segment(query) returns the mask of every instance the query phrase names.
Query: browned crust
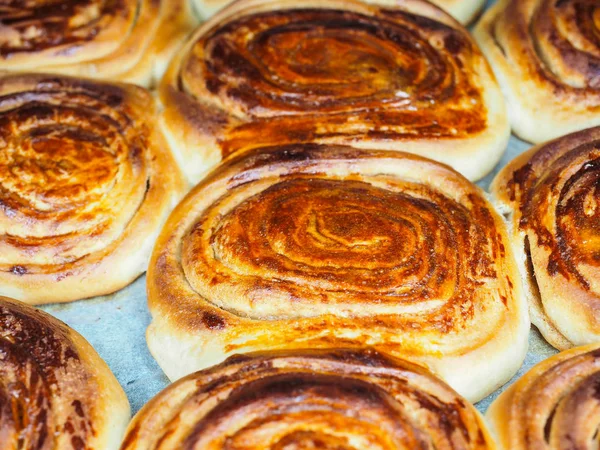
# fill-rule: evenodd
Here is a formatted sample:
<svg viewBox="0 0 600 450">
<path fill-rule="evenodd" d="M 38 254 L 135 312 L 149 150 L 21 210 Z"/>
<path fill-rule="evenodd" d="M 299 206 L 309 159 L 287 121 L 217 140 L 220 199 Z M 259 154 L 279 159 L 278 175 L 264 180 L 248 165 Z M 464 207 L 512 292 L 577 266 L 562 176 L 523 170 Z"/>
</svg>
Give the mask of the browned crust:
<svg viewBox="0 0 600 450">
<path fill-rule="evenodd" d="M 300 5 L 290 0 L 247 0 L 231 4 L 199 28 L 171 63 L 159 91 L 165 108 L 163 122 L 171 142 L 185 160 L 194 161 L 186 170 L 189 179 L 197 181 L 212 167 L 229 154 L 261 146 L 286 144 L 292 142 L 317 142 L 406 151 L 435 159 L 455 167 L 471 179 L 479 178 L 491 169 L 504 150 L 508 136 L 508 125 L 502 97 L 488 65 L 467 31 L 440 9 L 419 0 L 404 0 L 393 3 L 382 1 L 367 4 L 351 0 L 314 1 Z M 318 47 L 330 49 L 319 61 L 314 60 Z"/>
<path fill-rule="evenodd" d="M 469 398 L 479 398 L 511 374 L 524 348 L 528 325 L 517 272 L 503 223 L 476 187 L 448 167 L 401 152 L 369 151 L 337 146 L 299 145 L 260 149 L 229 159 L 194 189 L 174 211 L 158 239 L 148 273 L 149 305 L 154 321 L 148 332 L 149 348 L 172 379 L 220 361 L 228 354 L 262 349 L 374 345 L 393 354 L 409 355 L 434 367 Z M 488 379 L 473 371 L 476 382 L 469 385 L 455 373 L 464 360 L 480 366 L 479 352 L 487 354 L 487 368 L 494 366 L 490 355 L 496 354 L 495 375 Z M 321 211 L 330 211 L 320 219 Z"/>
<path fill-rule="evenodd" d="M 475 30 L 474 34 L 491 64 L 506 97 L 513 131 L 523 139 L 535 143 L 540 143 L 578 130 L 600 125 L 600 35 L 597 18 L 600 14 L 597 2 L 586 0 L 555 1 L 551 0 L 501 0 L 487 11 Z"/>
<path fill-rule="evenodd" d="M 0 31 L 0 67 L 5 70 L 14 71 L 49 72 L 75 76 L 84 76 L 130 82 L 149 86 L 162 76 L 168 62 L 178 46 L 197 23 L 187 0 L 120 0 L 112 2 L 102 2 L 98 0 L 89 0 L 84 2 L 68 1 L 59 5 L 42 4 L 26 7 L 22 4 L 8 5 L 0 20 L 5 24 Z"/>
<path fill-rule="evenodd" d="M 341 350 L 273 352 L 232 357 L 221 365 L 189 376 L 170 386 L 148 403 L 132 420 L 121 450 L 155 449 L 159 444 L 185 449 L 209 444 L 215 449 L 242 442 L 246 448 L 276 448 L 280 445 L 299 445 L 312 443 L 319 448 L 337 448 L 345 442 L 361 442 L 367 447 L 377 447 L 385 443 L 396 448 L 418 448 L 426 443 L 437 448 L 495 449 L 495 445 L 475 408 L 423 368 L 402 360 L 391 358 L 370 350 Z"/>
<path fill-rule="evenodd" d="M 533 323 L 538 326 L 548 341 L 557 348 L 563 349 L 593 341 L 600 332 L 598 308 L 599 303 L 597 244 L 598 237 L 596 212 L 598 193 L 597 183 L 600 134 L 599 127 L 575 133 L 535 147 L 511 161 L 498 175 L 492 184 L 492 193 L 505 210 L 511 212 L 514 245 L 522 251 L 533 273 L 530 301 Z"/>
<path fill-rule="evenodd" d="M 82 337 L 64 324 L 45 313 L 10 299 L 0 297 L 0 437 L 4 448 L 17 448 L 24 443 L 31 449 L 53 449 L 82 448 L 93 450 L 116 449 L 129 419 L 129 405 L 125 394 L 105 363 Z"/>
<path fill-rule="evenodd" d="M 154 239 L 166 217 L 186 188 L 168 147 L 156 124 L 156 109 L 151 95 L 142 88 L 53 75 L 20 75 L 0 77 L 0 131 L 2 135 L 0 165 L 0 242 L 2 256 L 0 260 L 0 292 L 34 304 L 69 301 L 110 293 L 122 288 L 144 272 Z"/>
<path fill-rule="evenodd" d="M 500 448 L 508 450 L 525 450 L 537 448 L 566 448 L 579 447 L 584 448 L 588 445 L 597 426 L 598 392 L 598 382 L 600 375 L 598 371 L 599 344 L 593 344 L 561 352 L 535 366 L 497 398 L 488 410 L 487 416 Z"/>
</svg>

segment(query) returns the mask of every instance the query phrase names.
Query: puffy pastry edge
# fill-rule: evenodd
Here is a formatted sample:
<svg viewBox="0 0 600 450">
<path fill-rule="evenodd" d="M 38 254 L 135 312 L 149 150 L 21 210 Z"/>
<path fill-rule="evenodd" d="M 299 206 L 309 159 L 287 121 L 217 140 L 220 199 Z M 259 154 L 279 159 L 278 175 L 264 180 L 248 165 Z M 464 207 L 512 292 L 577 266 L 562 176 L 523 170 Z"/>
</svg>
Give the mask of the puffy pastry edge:
<svg viewBox="0 0 600 450">
<path fill-rule="evenodd" d="M 124 100 L 139 119 L 147 123 L 152 131 L 152 144 L 147 150 L 151 156 L 147 160 L 150 185 L 139 208 L 119 238 L 117 245 L 112 252 L 98 258 L 107 248 L 85 256 L 89 261 L 72 269 L 43 274 L 28 273 L 20 275 L 9 272 L 0 272 L 0 294 L 31 304 L 43 304 L 68 302 L 112 293 L 128 285 L 146 271 L 155 240 L 172 209 L 183 195 L 187 187 L 182 175 L 156 122 L 156 110 L 155 103 L 150 93 L 143 88 L 137 86 L 117 83 L 111 83 L 90 79 L 82 79 L 50 74 L 8 74 L 0 77 L 0 92 L 8 90 L 15 92 L 36 86 L 37 81 L 48 79 L 59 79 L 66 85 L 66 89 L 77 86 L 81 82 L 96 86 L 101 90 L 103 86 L 116 87 L 122 91 Z M 117 241 L 108 243 L 107 247 L 114 245 Z"/>
<path fill-rule="evenodd" d="M 458 21 L 462 24 L 467 25 L 471 23 L 481 12 L 485 4 L 485 0 L 434 0 L 433 3 L 453 16 Z M 233 0 L 193 0 L 195 8 L 201 18 L 208 19 L 220 10 L 230 4 Z M 363 0 L 365 1 L 393 6 L 397 4 L 397 0 Z"/>
<path fill-rule="evenodd" d="M 91 406 L 92 415 L 90 418 L 96 435 L 86 443 L 87 448 L 99 450 L 117 450 L 119 446 L 131 416 L 130 404 L 124 391 L 114 375 L 106 363 L 87 340 L 71 327 L 47 313 L 38 309 L 9 298 L 0 296 L 0 305 L 4 305 L 9 309 L 17 308 L 28 314 L 34 311 L 43 317 L 46 326 L 52 330 L 60 330 L 59 335 L 63 335 L 65 331 L 69 334 L 66 344 L 76 350 L 82 365 L 98 389 L 95 402 Z"/>
<path fill-rule="evenodd" d="M 249 324 L 255 325 L 256 321 L 235 315 L 216 306 L 199 296 L 188 297 L 185 292 L 172 292 L 162 279 L 169 268 L 169 248 L 181 246 L 174 243 L 174 233 L 180 223 L 193 209 L 194 199 L 198 192 L 218 178 L 228 178 L 227 173 L 234 173 L 236 161 L 244 161 L 244 155 L 233 157 L 212 172 L 210 176 L 196 186 L 171 214 L 158 239 L 150 262 L 147 277 L 148 306 L 153 320 L 146 331 L 146 339 L 150 351 L 168 377 L 173 381 L 200 369 L 222 362 L 236 352 L 227 351 L 226 347 L 234 342 L 245 352 L 284 350 L 318 347 L 323 349 L 323 344 L 319 342 L 320 335 L 313 331 L 302 342 L 280 343 L 289 325 L 271 325 L 279 336 L 275 337 L 271 331 L 262 336 L 253 336 L 253 345 L 240 343 L 239 331 Z M 504 221 L 494 209 L 492 204 L 486 200 L 506 247 L 506 259 L 507 271 L 514 283 L 514 310 L 510 312 L 501 331 L 481 346 L 464 354 L 448 356 L 435 356 L 435 349 L 427 356 L 413 356 L 401 351 L 391 355 L 410 359 L 418 364 L 424 365 L 444 380 L 464 397 L 473 402 L 480 400 L 507 382 L 518 370 L 527 353 L 530 324 L 526 301 L 521 287 L 519 271 L 511 249 Z M 420 161 L 431 166 L 433 172 L 442 177 L 449 175 L 486 198 L 482 191 L 448 166 L 411 154 L 388 151 L 390 159 L 405 158 Z M 352 336 L 338 336 L 334 338 L 341 343 L 352 342 Z M 212 328 L 206 324 L 207 320 L 217 320 Z M 472 369 L 465 373 L 464 366 Z M 329 343 L 325 347 L 336 346 Z"/>
<path fill-rule="evenodd" d="M 514 398 L 516 394 L 532 385 L 546 372 L 562 362 L 579 355 L 584 354 L 599 348 L 600 344 L 596 343 L 570 349 L 557 354 L 538 363 L 527 372 L 518 380 L 510 386 L 495 399 L 489 407 L 485 415 L 491 433 L 494 437 L 498 445 L 498 450 L 525 450 L 526 446 L 519 446 L 515 447 L 516 442 L 511 438 L 514 422 L 511 411 L 514 407 Z M 531 411 L 524 412 L 531 414 Z"/>
<path fill-rule="evenodd" d="M 600 128 L 584 130 L 535 146 L 513 159 L 497 174 L 490 187 L 490 191 L 497 208 L 508 217 L 510 236 L 514 252 L 518 259 L 532 322 L 540 331 L 545 339 L 554 347 L 560 350 L 565 350 L 577 345 L 582 345 L 597 341 L 600 335 L 594 313 L 598 299 L 590 293 L 583 290 L 559 274 L 552 276 L 544 269 L 548 264 L 550 252 L 537 245 L 537 238 L 534 231 L 524 231 L 519 228 L 520 214 L 519 205 L 511 201 L 508 194 L 508 185 L 515 171 L 527 164 L 534 154 L 550 146 L 564 146 L 571 148 L 584 143 L 588 140 L 591 132 L 600 140 Z M 525 253 L 525 238 L 529 238 L 530 256 Z"/>
<path fill-rule="evenodd" d="M 273 11 L 286 8 L 313 7 L 323 9 L 328 2 L 315 0 L 299 5 L 291 0 L 248 0 L 230 4 L 197 29 L 171 61 L 159 86 L 159 95 L 164 108 L 161 118 L 161 126 L 179 162 L 188 162 L 182 166 L 189 181 L 195 183 L 199 181 L 222 160 L 222 152 L 219 141 L 223 139 L 227 130 L 244 122 L 209 102 L 202 102 L 179 89 L 180 85 L 179 73 L 191 49 L 200 37 L 215 27 L 250 13 L 261 11 Z M 485 130 L 471 137 L 463 139 L 444 138 L 406 139 L 373 139 L 358 141 L 351 138 L 338 137 L 318 139 L 314 142 L 329 144 L 350 145 L 359 148 L 392 150 L 412 153 L 450 165 L 471 180 L 481 179 L 493 169 L 505 151 L 510 135 L 510 126 L 506 112 L 505 101 L 490 67 L 482 52 L 477 68 L 477 80 L 481 90 L 483 103 L 487 111 L 487 124 Z M 418 0 L 404 0 L 398 7 L 430 17 L 452 27 L 462 29 L 461 25 L 437 6 Z M 369 5 L 349 0 L 347 4 L 361 9 L 394 4 L 393 0 L 369 0 Z M 475 41 L 469 36 L 476 48 Z"/>
<path fill-rule="evenodd" d="M 581 100 L 574 96 L 557 94 L 555 87 L 538 73 L 531 73 L 519 60 L 528 56 L 515 53 L 510 59 L 511 49 L 501 49 L 495 38 L 494 28 L 495 22 L 512 0 L 499 0 L 485 12 L 473 31 L 473 35 L 490 64 L 506 100 L 508 115 L 513 132 L 523 140 L 536 144 L 600 124 L 600 114 L 588 111 L 580 107 Z"/>
<path fill-rule="evenodd" d="M 195 13 L 189 4 L 189 0 L 165 0 L 163 6 L 166 10 L 163 14 L 163 18 L 148 49 L 144 53 L 137 65 L 131 70 L 118 77 L 117 81 L 132 83 L 147 87 L 155 87 L 161 80 L 171 60 L 183 44 L 188 36 L 198 24 Z"/>
<path fill-rule="evenodd" d="M 150 31 L 141 24 L 141 29 L 124 38 L 120 35 L 114 37 L 122 40 L 119 44 L 107 39 L 93 40 L 82 45 L 82 49 L 77 52 L 82 54 L 78 58 L 66 57 L 62 63 L 56 56 L 66 53 L 64 48 L 52 48 L 37 52 L 16 55 L 11 58 L 10 65 L 0 58 L 0 66 L 3 70 L 11 72 L 25 71 L 36 73 L 45 73 L 49 72 L 76 77 L 89 77 L 137 84 L 149 88 L 160 80 L 173 56 L 197 23 L 194 12 L 187 0 L 160 0 L 159 18 Z M 145 13 L 150 16 L 154 13 L 152 9 L 156 0 L 150 0 L 150 10 Z M 133 62 L 127 70 L 123 70 L 123 64 L 127 66 L 133 57 Z M 136 21 L 142 20 L 146 18 L 136 18 Z M 93 55 L 100 55 L 96 59 Z"/>
<path fill-rule="evenodd" d="M 376 357 L 386 360 L 385 367 L 393 367 L 396 363 L 400 369 L 406 366 L 415 366 L 415 369 L 433 378 L 460 397 L 461 396 L 442 380 L 438 378 L 425 367 L 414 362 L 382 353 L 372 349 L 361 349 L 333 348 L 331 349 L 305 349 L 293 351 L 270 351 L 254 352 L 242 355 L 233 355 L 219 364 L 197 372 L 192 373 L 176 381 L 161 391 L 141 408 L 129 424 L 123 441 L 122 450 L 143 450 L 151 447 L 145 441 L 152 438 L 155 432 L 154 428 L 165 420 L 173 418 L 173 408 L 198 386 L 198 379 L 203 373 L 210 374 L 225 372 L 229 369 L 243 370 L 245 363 L 254 360 L 266 360 L 291 357 L 292 358 L 313 358 L 315 362 L 329 354 L 344 357 L 345 351 L 350 353 L 351 362 L 356 362 L 357 355 L 362 355 L 366 352 L 373 352 Z M 485 441 L 488 445 L 490 450 L 495 450 L 497 447 L 484 416 L 469 402 L 465 401 L 466 405 L 474 414 Z M 339 377 L 345 377 L 342 372 Z M 130 433 L 133 438 L 129 441 Z M 373 367 L 369 365 L 365 367 Z"/>
</svg>

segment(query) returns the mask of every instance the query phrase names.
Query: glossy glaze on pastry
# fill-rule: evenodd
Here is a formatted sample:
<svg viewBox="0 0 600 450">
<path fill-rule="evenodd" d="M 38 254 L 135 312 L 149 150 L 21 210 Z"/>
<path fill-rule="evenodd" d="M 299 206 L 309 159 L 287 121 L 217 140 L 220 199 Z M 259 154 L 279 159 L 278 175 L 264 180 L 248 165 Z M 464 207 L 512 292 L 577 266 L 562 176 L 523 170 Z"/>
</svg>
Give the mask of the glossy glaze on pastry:
<svg viewBox="0 0 600 450">
<path fill-rule="evenodd" d="M 519 137 L 530 142 L 539 143 L 585 128 L 600 125 L 600 3 L 596 0 L 500 0 L 485 13 L 474 34 L 490 62 L 505 95 L 513 130 Z"/>
<path fill-rule="evenodd" d="M 129 420 L 129 405 L 125 394 L 108 367 L 89 344 L 81 336 L 61 322 L 45 313 L 16 301 L 0 296 L 0 448 L 8 450 L 116 450 Z"/>
<path fill-rule="evenodd" d="M 187 0 L 5 0 L 0 7 L 0 70 L 48 72 L 132 82 L 147 86 L 160 79 L 172 55 L 195 25 L 196 21 Z"/>
<path fill-rule="evenodd" d="M 393 8 L 387 2 L 367 4 L 353 0 L 315 0 L 300 2 L 292 0 L 243 0 L 229 6 L 199 28 L 172 62 L 161 85 L 161 99 L 166 108 L 163 118 L 167 137 L 183 162 L 189 179 L 196 182 L 227 155 L 251 148 L 300 142 L 315 142 L 411 152 L 449 164 L 470 178 L 476 179 L 488 174 L 503 153 L 510 134 L 502 95 L 487 63 L 467 31 L 446 14 L 423 0 L 399 0 Z"/>
<path fill-rule="evenodd" d="M 184 183 L 166 142 L 157 127 L 155 105 L 150 93 L 139 87 L 50 75 L 18 75 L 0 77 L 0 293 L 33 304 L 68 301 L 111 293 L 127 285 L 145 271 L 154 241 L 167 215 L 183 193 Z"/>
<path fill-rule="evenodd" d="M 500 448 L 504 450 L 539 450 L 594 449 L 598 447 L 598 430 L 600 426 L 600 397 L 598 388 L 600 384 L 600 345 L 594 344 L 562 352 L 542 362 L 535 366 L 492 403 L 487 414 Z"/>
<path fill-rule="evenodd" d="M 478 400 L 508 380 L 516 372 L 525 354 L 529 324 L 518 275 L 502 219 L 495 213 L 479 189 L 447 166 L 400 152 L 360 150 L 348 147 L 304 144 L 254 150 L 227 161 L 198 186 L 175 208 L 159 238 L 148 270 L 148 295 L 153 321 L 147 333 L 150 349 L 171 380 L 224 360 L 229 355 L 242 352 L 277 349 L 373 345 L 387 352 L 424 362 L 470 400 Z"/>
<path fill-rule="evenodd" d="M 530 309 L 533 322 L 552 345 L 560 349 L 597 342 L 600 338 L 600 126 L 566 136 L 534 148 L 516 158 L 501 171 L 492 185 L 492 191 L 502 208 L 512 216 L 513 238 L 529 282 Z"/>
<path fill-rule="evenodd" d="M 168 387 L 141 410 L 129 427 L 121 450 L 180 449 L 305 449 L 392 450 L 424 448 L 473 450 L 496 449 L 495 445 L 476 409 L 445 384 L 423 368 L 402 360 L 386 357 L 373 351 L 332 350 L 327 352 L 301 351 L 289 353 L 268 353 L 233 357 L 220 366 L 191 375 Z"/>
</svg>

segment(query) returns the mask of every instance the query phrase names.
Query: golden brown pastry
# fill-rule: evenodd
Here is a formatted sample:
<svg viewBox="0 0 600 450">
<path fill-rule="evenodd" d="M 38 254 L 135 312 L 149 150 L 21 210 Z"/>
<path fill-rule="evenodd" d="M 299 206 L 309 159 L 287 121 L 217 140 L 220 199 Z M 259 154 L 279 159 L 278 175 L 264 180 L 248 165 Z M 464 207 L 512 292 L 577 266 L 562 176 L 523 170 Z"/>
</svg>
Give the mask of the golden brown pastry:
<svg viewBox="0 0 600 450">
<path fill-rule="evenodd" d="M 242 0 L 231 5 L 200 27 L 173 60 L 161 85 L 161 97 L 166 109 L 163 116 L 168 138 L 184 164 L 188 179 L 197 181 L 223 158 L 233 153 L 251 148 L 300 142 L 314 142 L 412 152 L 449 164 L 469 178 L 478 179 L 493 169 L 505 148 L 510 133 L 503 98 L 489 66 L 467 31 L 439 9 L 422 0 L 398 0 L 397 5 L 364 3 L 353 0 Z"/>
<path fill-rule="evenodd" d="M 0 78 L 0 294 L 35 304 L 68 301 L 110 293 L 124 287 L 145 271 L 155 238 L 174 204 L 179 200 L 185 185 L 164 138 L 157 128 L 154 100 L 146 90 L 132 85 L 110 84 L 88 80 L 49 75 L 16 74 Z"/>
<path fill-rule="evenodd" d="M 287 353 L 269 353 L 232 357 L 222 365 L 189 376 L 168 387 L 146 405 L 130 424 L 121 450 L 176 449 L 310 449 L 331 450 L 462 449 L 496 449 L 495 445 L 476 409 L 440 380 L 421 367 L 399 359 L 390 358 L 373 351 L 330 350 L 326 352 L 306 351 Z"/>
<path fill-rule="evenodd" d="M 506 97 L 512 129 L 519 137 L 530 142 L 539 143 L 579 130 L 600 124 L 600 3 L 596 0 L 500 0 L 485 13 L 475 30 L 475 36 L 489 60 Z"/>
<path fill-rule="evenodd" d="M 472 22 L 483 7 L 485 2 L 482 0 L 435 0 L 432 2 L 452 15 L 455 19 L 464 24 Z M 194 6 L 202 18 L 210 18 L 218 11 L 233 2 L 231 0 L 194 0 Z M 389 6 L 394 6 L 398 5 L 398 0 L 366 0 L 367 3 L 372 3 Z"/>
<path fill-rule="evenodd" d="M 600 183 L 600 126 L 572 134 L 533 148 L 515 159 L 502 170 L 492 184 L 492 191 L 502 209 L 511 216 L 514 244 L 529 285 L 527 289 L 532 321 L 552 345 L 559 349 L 600 341 Z"/>
<path fill-rule="evenodd" d="M 161 77 L 172 55 L 195 25 L 196 21 L 187 0 L 86 0 L 82 1 L 72 0 L 61 1 L 53 0 L 5 0 L 0 7 L 0 70 L 61 73 L 68 75 L 94 77 L 131 82 L 148 86 Z"/>
<path fill-rule="evenodd" d="M 518 370 L 526 351 L 529 323 L 519 278 L 503 222 L 477 188 L 449 167 L 402 152 L 370 151 L 347 147 L 304 144 L 254 150 L 229 160 L 196 187 L 173 212 L 159 238 L 150 263 L 147 281 L 149 304 L 153 319 L 147 334 L 150 350 L 172 380 L 224 360 L 228 355 L 261 350 L 371 345 L 391 354 L 412 358 L 429 366 L 459 392 L 474 402 L 504 383 Z"/>
<path fill-rule="evenodd" d="M 506 450 L 539 450 L 596 449 L 599 443 L 598 430 L 600 423 L 600 400 L 598 388 L 600 384 L 600 344 L 593 344 L 562 352 L 538 364 L 512 385 L 494 401 L 488 410 L 487 415 L 500 448 Z"/>
<path fill-rule="evenodd" d="M 108 450 L 117 449 L 130 417 L 129 403 L 125 394 L 109 368 L 85 339 L 60 321 L 41 311 L 8 298 L 0 297 L 0 449 L 5 450 L 71 450 L 75 449 L 98 450 Z"/>
</svg>

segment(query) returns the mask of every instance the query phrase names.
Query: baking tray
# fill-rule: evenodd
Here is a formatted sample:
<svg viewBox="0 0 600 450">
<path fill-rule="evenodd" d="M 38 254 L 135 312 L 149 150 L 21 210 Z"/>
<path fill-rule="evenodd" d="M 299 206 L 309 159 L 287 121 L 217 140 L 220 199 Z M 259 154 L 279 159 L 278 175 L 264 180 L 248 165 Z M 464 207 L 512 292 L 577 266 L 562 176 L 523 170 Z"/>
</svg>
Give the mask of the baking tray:
<svg viewBox="0 0 600 450">
<path fill-rule="evenodd" d="M 132 413 L 136 413 L 147 401 L 168 385 L 169 381 L 150 354 L 145 341 L 145 331 L 151 320 L 147 307 L 147 300 L 145 286 L 145 275 L 126 288 L 112 295 L 66 304 L 44 306 L 42 309 L 61 319 L 84 336 L 94 347 L 110 367 L 127 394 L 132 408 Z M 529 348 L 524 364 L 512 380 L 506 385 L 478 403 L 477 407 L 483 414 L 490 404 L 504 389 L 521 376 L 535 364 L 558 352 L 547 343 L 533 326 L 529 338 Z M 478 183 L 486 192 L 495 174 L 517 155 L 528 149 L 531 145 L 511 136 L 507 150 L 494 171 Z M 488 1 L 488 7 L 494 1 Z"/>
</svg>

